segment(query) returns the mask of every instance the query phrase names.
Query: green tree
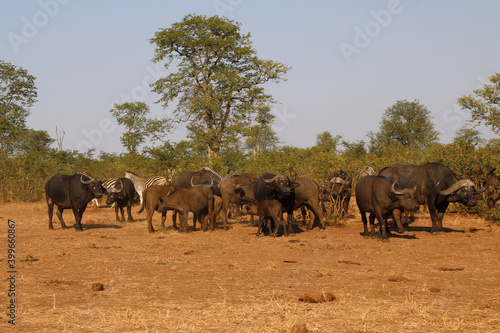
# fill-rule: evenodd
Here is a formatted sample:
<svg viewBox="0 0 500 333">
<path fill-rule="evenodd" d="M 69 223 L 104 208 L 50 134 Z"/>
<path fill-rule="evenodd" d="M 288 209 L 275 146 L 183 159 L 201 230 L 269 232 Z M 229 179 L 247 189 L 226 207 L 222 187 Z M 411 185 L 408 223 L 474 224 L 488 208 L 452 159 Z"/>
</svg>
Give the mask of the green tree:
<svg viewBox="0 0 500 333">
<path fill-rule="evenodd" d="M 327 131 L 317 134 L 316 139 L 316 143 L 315 147 L 324 152 L 331 153 L 336 153 L 337 149 L 337 147 L 342 138 L 340 135 L 338 135 L 334 137 L 333 136 L 329 131 Z"/>
<path fill-rule="evenodd" d="M 205 145 L 209 162 L 217 157 L 224 141 L 237 131 L 235 127 L 241 126 L 241 122 L 252 117 L 263 106 L 273 102 L 272 97 L 264 92 L 264 84 L 271 81 L 279 82 L 290 68 L 278 62 L 259 59 L 250 39 L 250 34 L 240 34 L 240 24 L 218 16 L 209 17 L 191 14 L 184 17 L 182 21 L 174 24 L 169 28 L 157 31 L 150 42 L 156 46 L 153 62 L 165 61 L 165 68 L 175 65 L 177 70 L 163 78 L 158 79 L 153 85 L 154 91 L 161 95 L 160 101 L 165 108 L 173 101 L 177 101 L 172 120 L 179 123 L 190 123 L 188 130 L 197 130 L 196 137 Z"/>
<path fill-rule="evenodd" d="M 370 139 L 370 151 L 376 151 L 394 145 L 398 146 L 423 148 L 438 142 L 438 133 L 435 129 L 431 119 L 430 111 L 417 100 L 410 102 L 406 100 L 400 100 L 386 110 L 383 115 L 380 124 L 379 131 L 375 133 L 371 132 L 367 133 Z"/>
<path fill-rule="evenodd" d="M 482 123 L 490 127 L 496 134 L 500 134 L 500 73 L 496 73 L 488 78 L 492 84 L 486 84 L 481 88 L 473 91 L 474 96 L 470 95 L 459 98 L 458 102 L 461 107 L 470 111 L 473 122 Z"/>
<path fill-rule="evenodd" d="M 26 123 L 26 119 L 30 113 L 29 109 L 37 100 L 37 89 L 34 82 L 36 77 L 28 74 L 27 70 L 13 65 L 4 61 L 0 60 L 0 153 L 4 156 L 8 156 L 13 153 L 14 147 L 16 143 L 27 132 Z"/>
<path fill-rule="evenodd" d="M 265 152 L 269 149 L 274 148 L 280 143 L 279 139 L 272 127 L 275 117 L 270 111 L 268 106 L 258 110 L 255 120 L 255 125 L 249 127 L 245 133 L 246 139 L 245 143 L 247 148 L 251 150 L 252 155 L 254 159 L 260 154 Z"/>
<path fill-rule="evenodd" d="M 453 139 L 453 143 L 463 148 L 469 148 L 473 150 L 479 146 L 485 143 L 485 140 L 481 136 L 480 132 L 478 130 L 469 128 L 465 126 L 457 131 L 455 136 Z"/>
<path fill-rule="evenodd" d="M 150 111 L 148 106 L 143 102 L 128 102 L 121 104 L 115 104 L 113 109 L 109 110 L 116 119 L 119 124 L 126 127 L 126 132 L 121 136 L 120 140 L 122 144 L 127 150 L 128 155 L 137 152 L 139 146 L 148 138 L 152 139 L 153 141 L 162 140 L 169 128 L 166 123 L 166 119 L 148 119 L 147 116 Z"/>
</svg>

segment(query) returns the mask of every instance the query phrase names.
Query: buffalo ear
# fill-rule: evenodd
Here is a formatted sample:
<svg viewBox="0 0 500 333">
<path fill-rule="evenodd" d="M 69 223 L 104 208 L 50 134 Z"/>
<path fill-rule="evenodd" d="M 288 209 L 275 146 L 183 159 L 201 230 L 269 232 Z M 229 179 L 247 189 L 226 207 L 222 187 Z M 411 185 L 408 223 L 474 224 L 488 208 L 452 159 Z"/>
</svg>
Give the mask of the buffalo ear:
<svg viewBox="0 0 500 333">
<path fill-rule="evenodd" d="M 275 188 L 274 184 L 270 183 L 266 183 L 266 187 L 271 189 L 275 189 Z"/>
<path fill-rule="evenodd" d="M 292 188 L 296 188 L 300 186 L 300 183 L 296 182 L 290 182 L 290 187 Z"/>
</svg>

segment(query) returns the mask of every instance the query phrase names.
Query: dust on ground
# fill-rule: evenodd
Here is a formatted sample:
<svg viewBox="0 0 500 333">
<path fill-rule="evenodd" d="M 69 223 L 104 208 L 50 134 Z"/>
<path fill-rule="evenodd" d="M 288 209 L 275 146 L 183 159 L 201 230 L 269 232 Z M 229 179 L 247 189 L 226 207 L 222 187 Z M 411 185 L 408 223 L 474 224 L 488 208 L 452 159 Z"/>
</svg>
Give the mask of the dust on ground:
<svg viewBox="0 0 500 333">
<path fill-rule="evenodd" d="M 199 230 L 185 234 L 172 230 L 170 215 L 167 219 L 168 227 L 153 234 L 148 233 L 144 213 L 140 216 L 136 205 L 132 210 L 135 222 L 116 223 L 112 208 L 88 208 L 82 217 L 84 232 L 75 232 L 74 228 L 62 230 L 56 217 L 54 221 L 55 230 L 49 230 L 46 204 L 42 201 L 33 203 L 5 203 L 0 205 L 1 264 L 4 277 L 0 285 L 0 304 L 4 310 L 0 314 L 0 331 L 13 328 L 8 322 L 7 219 L 16 220 L 16 330 L 26 332 L 290 332 L 293 327 L 305 327 L 310 332 L 500 332 L 500 226 L 478 217 L 446 214 L 444 220 L 445 234 L 430 235 L 430 217 L 421 212 L 406 234 L 392 233 L 389 244 L 360 236 L 363 228 L 359 214 L 352 215 L 341 227 L 328 226 L 324 232 L 317 228 L 286 237 L 255 237 L 256 228 L 244 218 L 233 219 L 228 231 L 203 232 Z M 334 300 L 317 303 L 304 302 L 304 295 L 334 295 Z M 71 211 L 65 209 L 64 216 L 68 225 L 75 223 Z M 155 214 L 153 224 L 158 230 L 160 214 Z"/>
</svg>

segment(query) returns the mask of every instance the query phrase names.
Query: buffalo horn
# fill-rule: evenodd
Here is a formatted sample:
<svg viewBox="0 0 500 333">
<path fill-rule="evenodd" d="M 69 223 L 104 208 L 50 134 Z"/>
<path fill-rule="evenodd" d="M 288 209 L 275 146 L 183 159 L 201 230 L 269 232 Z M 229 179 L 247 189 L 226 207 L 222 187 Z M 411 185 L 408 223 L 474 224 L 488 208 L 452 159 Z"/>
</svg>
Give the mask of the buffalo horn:
<svg viewBox="0 0 500 333">
<path fill-rule="evenodd" d="M 90 184 L 93 178 L 91 176 L 87 176 L 82 174 L 81 177 L 81 179 L 80 179 L 82 183 L 83 184 L 87 185 Z M 85 181 L 83 180 L 83 176 L 85 176 L 89 178 L 91 179 L 87 181 Z"/>
<path fill-rule="evenodd" d="M 114 186 L 115 187 L 110 188 L 110 192 L 118 193 L 122 191 L 123 187 L 123 185 L 121 181 L 117 181 Z M 120 184 L 120 188 L 116 188 L 116 186 L 118 183 L 119 182 Z"/>
<path fill-rule="evenodd" d="M 261 177 L 264 182 L 268 183 L 272 183 L 281 175 L 277 174 L 279 175 L 276 175 L 273 177 L 269 179 L 264 179 L 266 178 Z"/>
<path fill-rule="evenodd" d="M 212 187 L 213 183 L 213 179 L 214 178 L 210 177 L 211 178 L 211 182 L 210 184 L 206 184 L 200 183 L 202 184 L 196 184 L 196 186 L 193 182 L 193 177 L 191 177 L 191 186 L 194 187 L 204 186 L 208 187 Z"/>
<path fill-rule="evenodd" d="M 443 195 L 449 195 L 459 190 L 460 188 L 465 187 L 471 187 L 469 186 L 475 187 L 474 183 L 471 181 L 467 179 L 463 180 L 460 180 L 456 182 L 447 189 L 438 192 L 438 194 Z"/>
<path fill-rule="evenodd" d="M 391 192 L 396 195 L 401 195 L 404 193 L 401 191 L 397 191 L 395 186 L 396 184 L 396 182 L 394 182 L 393 184 L 392 182 Z"/>
</svg>

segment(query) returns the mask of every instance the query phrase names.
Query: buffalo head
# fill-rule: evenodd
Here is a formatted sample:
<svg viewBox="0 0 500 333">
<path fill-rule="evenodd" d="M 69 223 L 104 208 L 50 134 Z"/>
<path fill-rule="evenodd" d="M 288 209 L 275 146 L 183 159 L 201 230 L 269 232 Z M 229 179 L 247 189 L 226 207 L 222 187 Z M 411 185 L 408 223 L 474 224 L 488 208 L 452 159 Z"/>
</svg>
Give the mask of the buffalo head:
<svg viewBox="0 0 500 333">
<path fill-rule="evenodd" d="M 407 211 L 415 211 L 419 210 L 419 204 L 415 196 L 416 187 L 412 188 L 396 189 L 396 184 L 394 181 L 391 188 L 390 195 L 393 199 L 399 201 L 400 207 Z"/>
<path fill-rule="evenodd" d="M 121 193 L 123 189 L 123 185 L 122 181 L 118 180 L 117 180 L 114 186 L 111 187 L 107 189 L 108 196 L 106 201 L 106 205 L 110 205 L 118 199 L 122 199 L 123 197 L 123 193 Z"/>
<path fill-rule="evenodd" d="M 267 187 L 274 189 L 279 196 L 288 196 L 292 195 L 296 187 L 300 186 L 300 183 L 294 181 L 297 175 L 294 175 L 291 179 L 287 176 L 282 174 L 278 174 L 269 179 L 262 176 L 261 179 L 265 182 Z"/>
<path fill-rule="evenodd" d="M 106 190 L 105 189 L 102 185 L 107 179 L 106 176 L 104 180 L 100 180 L 91 176 L 87 174 L 81 174 L 80 180 L 81 182 L 83 187 L 90 192 L 97 198 L 101 198 Z"/>
<path fill-rule="evenodd" d="M 467 179 L 463 179 L 457 181 L 448 188 L 437 192 L 442 196 L 446 196 L 448 201 L 453 202 L 459 202 L 467 206 L 473 206 L 477 205 L 477 200 L 474 194 L 480 194 L 486 190 L 486 186 L 480 189 L 476 189 L 475 184 L 471 181 Z"/>
</svg>

